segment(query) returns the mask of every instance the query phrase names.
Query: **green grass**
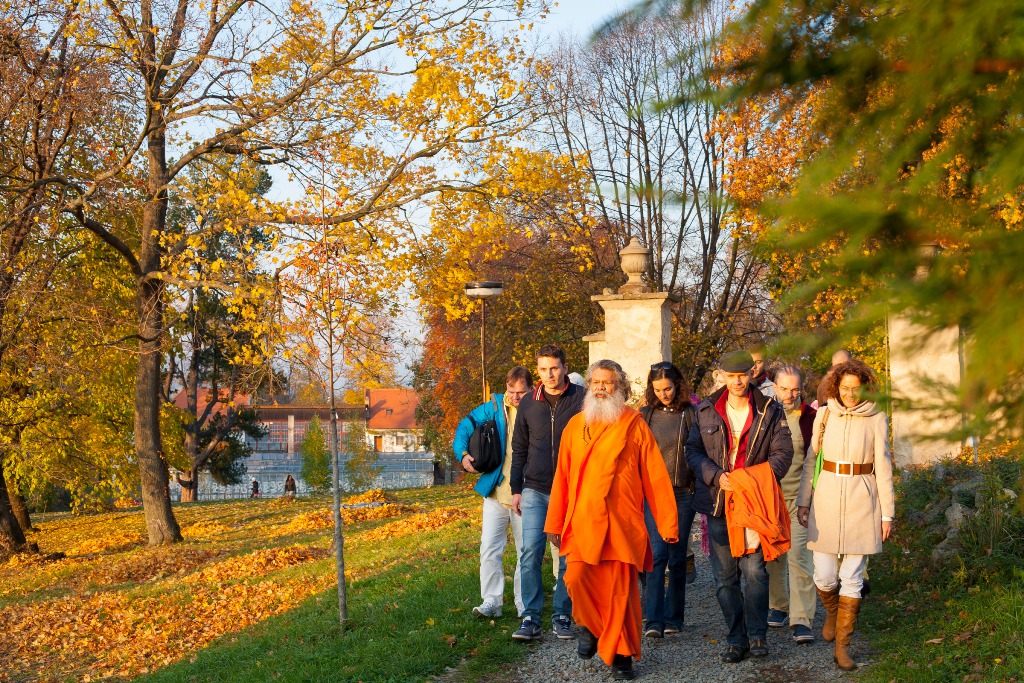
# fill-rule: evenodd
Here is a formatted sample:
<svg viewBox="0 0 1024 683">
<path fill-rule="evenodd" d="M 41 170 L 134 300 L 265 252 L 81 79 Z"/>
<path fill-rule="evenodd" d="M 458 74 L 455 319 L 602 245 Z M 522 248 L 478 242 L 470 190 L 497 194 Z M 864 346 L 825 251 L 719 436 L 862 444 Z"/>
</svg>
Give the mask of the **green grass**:
<svg viewBox="0 0 1024 683">
<path fill-rule="evenodd" d="M 189 658 L 134 680 L 147 683 L 175 682 L 346 681 L 381 682 L 425 681 L 458 666 L 460 681 L 484 680 L 500 665 L 521 660 L 529 650 L 509 637 L 518 624 L 513 607 L 501 619 L 487 620 L 472 617 L 471 608 L 479 602 L 479 527 L 463 521 L 439 530 L 381 541 L 362 541 L 357 533 L 393 519 L 347 527 L 353 538 L 346 548 L 347 566 L 379 566 L 382 571 L 348 584 L 348 621 L 344 632 L 339 628 L 337 592 L 333 589 L 306 600 L 286 614 L 266 620 L 249 629 L 224 636 Z M 476 511 L 478 499 L 452 500 L 452 488 L 400 493 L 402 500 L 430 506 L 467 503 Z M 334 571 L 330 558 L 291 571 Z M 514 553 L 506 553 L 506 571 L 510 576 L 514 568 Z M 506 606 L 512 605 L 509 585 Z M 549 565 L 544 577 L 551 582 Z"/>
<path fill-rule="evenodd" d="M 187 681 L 191 682 L 328 681 L 422 681 L 460 664 L 463 659 L 473 660 L 472 669 L 485 669 L 519 659 L 526 650 L 507 637 L 518 624 L 513 614 L 497 620 L 481 620 L 470 615 L 478 597 L 478 564 L 473 547 L 461 532 L 452 537 L 448 528 L 428 538 L 399 538 L 391 549 L 407 559 L 384 573 L 351 586 L 348 594 L 349 622 L 344 633 L 339 629 L 336 593 L 332 590 L 311 598 L 283 616 L 266 620 L 250 630 L 225 637 L 192 657 L 139 680 L 148 683 Z"/>
<path fill-rule="evenodd" d="M 905 474 L 897 488 L 897 508 L 900 520 L 892 542 L 887 543 L 884 554 L 872 558 L 870 569 L 873 592 L 865 601 L 859 628 L 872 641 L 875 663 L 859 674 L 860 681 L 885 683 L 898 682 L 1024 681 L 1024 556 L 1020 544 L 1021 509 L 1003 501 L 997 521 L 982 512 L 962 531 L 963 549 L 950 563 L 940 566 L 931 563 L 931 548 L 944 537 L 941 518 L 929 522 L 925 512 L 937 502 L 950 497 L 951 486 L 981 474 L 992 491 L 1015 487 L 1020 476 L 1021 453 L 1016 450 L 978 467 L 961 462 L 948 463 L 948 475 L 938 480 L 930 470 Z"/>
<path fill-rule="evenodd" d="M 455 667 L 454 681 L 487 680 L 504 664 L 521 660 L 530 650 L 509 637 L 518 624 L 508 585 L 505 617 L 493 621 L 472 617 L 471 608 L 479 602 L 479 497 L 465 486 L 397 491 L 400 501 L 427 510 L 450 505 L 469 511 L 474 519 L 451 522 L 439 529 L 379 540 L 365 537 L 369 531 L 403 517 L 346 524 L 345 566 L 356 577 L 348 582 L 348 622 L 343 633 L 338 625 L 337 591 L 333 588 L 302 600 L 286 612 L 244 628 L 231 629 L 202 649 L 177 652 L 181 659 L 132 679 L 138 681 L 340 681 L 427 681 Z M 178 575 L 96 585 L 91 579 L 123 564 L 133 566 L 153 553 L 174 553 L 174 549 L 152 551 L 140 546 L 87 555 L 54 564 L 0 569 L 0 608 L 41 604 L 56 596 L 110 592 L 124 596 L 127 605 L 135 598 L 157 596 L 169 604 L 190 604 L 192 590 L 181 580 L 211 564 L 260 549 L 297 545 L 327 548 L 331 541 L 331 529 L 290 532 L 288 523 L 300 514 L 327 507 L 330 500 L 320 497 L 282 506 L 263 501 L 197 503 L 174 507 L 182 527 L 201 522 L 221 524 L 225 531 L 189 540 L 177 548 L 217 552 L 216 558 Z M 110 535 L 114 530 L 142 528 L 140 511 L 82 516 L 39 516 L 40 531 L 33 534 L 45 551 L 51 552 Z M 46 680 L 78 680 L 94 662 L 104 662 L 103 646 L 86 655 L 25 661 L 6 674 L 0 666 L 0 681 L 36 680 L 29 675 L 38 670 Z M 298 575 L 331 576 L 334 571 L 333 557 L 294 565 L 257 576 L 221 579 L 221 586 L 270 580 L 284 583 Z M 514 552 L 506 552 L 506 572 L 510 577 L 514 569 Z M 549 591 L 552 580 L 549 563 L 543 572 Z"/>
</svg>

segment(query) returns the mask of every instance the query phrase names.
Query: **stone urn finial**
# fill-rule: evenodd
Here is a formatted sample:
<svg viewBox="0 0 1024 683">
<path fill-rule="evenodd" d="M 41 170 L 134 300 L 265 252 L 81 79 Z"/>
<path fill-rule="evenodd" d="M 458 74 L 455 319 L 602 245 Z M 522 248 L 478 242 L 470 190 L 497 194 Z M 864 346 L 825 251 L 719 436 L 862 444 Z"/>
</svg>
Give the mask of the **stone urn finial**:
<svg viewBox="0 0 1024 683">
<path fill-rule="evenodd" d="M 651 290 L 642 282 L 642 275 L 647 271 L 650 250 L 642 246 L 637 237 L 633 237 L 628 245 L 620 251 L 621 268 L 628 277 L 628 281 L 618 289 L 618 294 L 645 293 Z"/>
<path fill-rule="evenodd" d="M 918 250 L 919 260 L 914 273 L 914 281 L 921 282 L 927 279 L 934 261 L 944 249 L 938 242 L 925 242 L 919 245 Z"/>
</svg>

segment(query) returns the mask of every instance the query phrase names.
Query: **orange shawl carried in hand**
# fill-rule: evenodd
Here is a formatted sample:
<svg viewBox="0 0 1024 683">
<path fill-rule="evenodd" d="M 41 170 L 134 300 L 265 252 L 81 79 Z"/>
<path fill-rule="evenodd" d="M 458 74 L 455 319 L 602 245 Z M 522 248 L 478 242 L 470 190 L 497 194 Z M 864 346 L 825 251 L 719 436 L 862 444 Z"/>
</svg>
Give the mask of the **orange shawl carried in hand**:
<svg viewBox="0 0 1024 683">
<path fill-rule="evenodd" d="M 789 512 L 780 487 L 769 464 L 763 463 L 735 470 L 728 475 L 733 491 L 725 492 L 725 513 L 728 529 L 731 554 L 736 558 L 757 550 L 746 548 L 745 529 L 750 528 L 758 534 L 765 561 L 774 560 L 789 550 L 791 545 L 791 532 Z"/>
</svg>

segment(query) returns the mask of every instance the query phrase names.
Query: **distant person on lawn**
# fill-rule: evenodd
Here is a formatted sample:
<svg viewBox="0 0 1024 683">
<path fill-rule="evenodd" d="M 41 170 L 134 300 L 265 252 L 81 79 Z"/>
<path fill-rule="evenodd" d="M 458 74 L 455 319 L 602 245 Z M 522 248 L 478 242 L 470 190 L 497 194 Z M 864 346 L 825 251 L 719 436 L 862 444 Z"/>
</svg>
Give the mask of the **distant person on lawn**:
<svg viewBox="0 0 1024 683">
<path fill-rule="evenodd" d="M 671 480 L 652 432 L 639 412 L 624 405 L 631 392 L 627 378 L 618 362 L 603 360 L 590 365 L 586 376 L 587 390 L 582 412 L 571 418 L 563 433 L 545 526 L 550 541 L 560 547 L 560 555 L 567 560 L 565 583 L 573 602 L 573 617 L 581 629 L 577 650 L 580 657 L 588 659 L 596 653 L 612 668 L 615 680 L 634 679 L 632 661 L 641 657 L 641 610 L 637 571 L 652 569 L 649 543 L 644 519 L 645 503 L 664 543 L 675 544 L 679 537 L 677 506 Z M 679 581 L 685 582 L 685 570 Z"/>
<path fill-rule="evenodd" d="M 544 526 L 562 431 L 570 419 L 580 411 L 586 390 L 568 380 L 568 371 L 564 352 L 555 344 L 547 344 L 537 351 L 537 372 L 541 383 L 522 399 L 516 418 L 512 442 L 511 486 L 514 511 L 522 516 L 523 532 L 523 551 L 521 557 L 522 586 L 524 606 L 522 623 L 512 636 L 514 640 L 527 641 L 539 639 L 543 631 L 540 625 L 544 599 L 542 576 L 542 561 L 547 541 Z M 553 596 L 552 628 L 558 639 L 572 639 L 576 637 L 571 625 L 572 604 L 564 584 L 565 558 L 552 558 L 559 568 Z"/>
<path fill-rule="evenodd" d="M 518 615 L 522 616 L 524 609 L 521 584 L 521 560 L 523 543 L 522 518 L 514 513 L 510 481 L 512 455 L 511 436 L 521 399 L 529 392 L 534 383 L 528 368 L 516 365 L 506 374 L 506 393 L 493 395 L 491 400 L 477 407 L 458 424 L 452 450 L 460 456 L 462 466 L 467 472 L 474 473 L 473 458 L 466 449 L 476 427 L 491 419 L 495 421 L 505 456 L 501 467 L 481 476 L 473 489 L 483 497 L 480 554 L 480 586 L 482 603 L 472 610 L 474 615 L 486 618 L 502 616 L 505 580 L 503 565 L 503 556 L 507 543 L 508 527 L 512 528 L 516 554 L 516 565 L 513 584 L 514 600 Z"/>
</svg>

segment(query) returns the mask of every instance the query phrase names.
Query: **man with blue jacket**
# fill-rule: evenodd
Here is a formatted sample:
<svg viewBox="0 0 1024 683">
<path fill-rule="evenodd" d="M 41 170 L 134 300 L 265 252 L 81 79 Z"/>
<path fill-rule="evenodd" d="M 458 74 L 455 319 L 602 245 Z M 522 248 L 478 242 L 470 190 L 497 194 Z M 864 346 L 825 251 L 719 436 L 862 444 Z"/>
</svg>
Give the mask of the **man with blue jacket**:
<svg viewBox="0 0 1024 683">
<path fill-rule="evenodd" d="M 493 395 L 491 400 L 477 407 L 458 424 L 452 450 L 461 460 L 462 466 L 467 472 L 476 473 L 473 463 L 474 457 L 467 452 L 469 440 L 476 427 L 489 420 L 495 420 L 504 455 L 502 466 L 480 477 L 474 488 L 483 497 L 482 530 L 480 550 L 480 577 L 482 604 L 472 609 L 473 615 L 489 618 L 502 616 L 504 589 L 503 553 L 506 547 L 508 526 L 512 526 L 517 556 L 514 578 L 514 599 L 519 617 L 524 611 L 521 586 L 522 518 L 513 511 L 513 498 L 510 485 L 510 474 L 512 459 L 512 433 L 520 401 L 530 390 L 533 384 L 529 370 L 521 366 L 515 366 L 506 375 L 506 393 Z"/>
</svg>

